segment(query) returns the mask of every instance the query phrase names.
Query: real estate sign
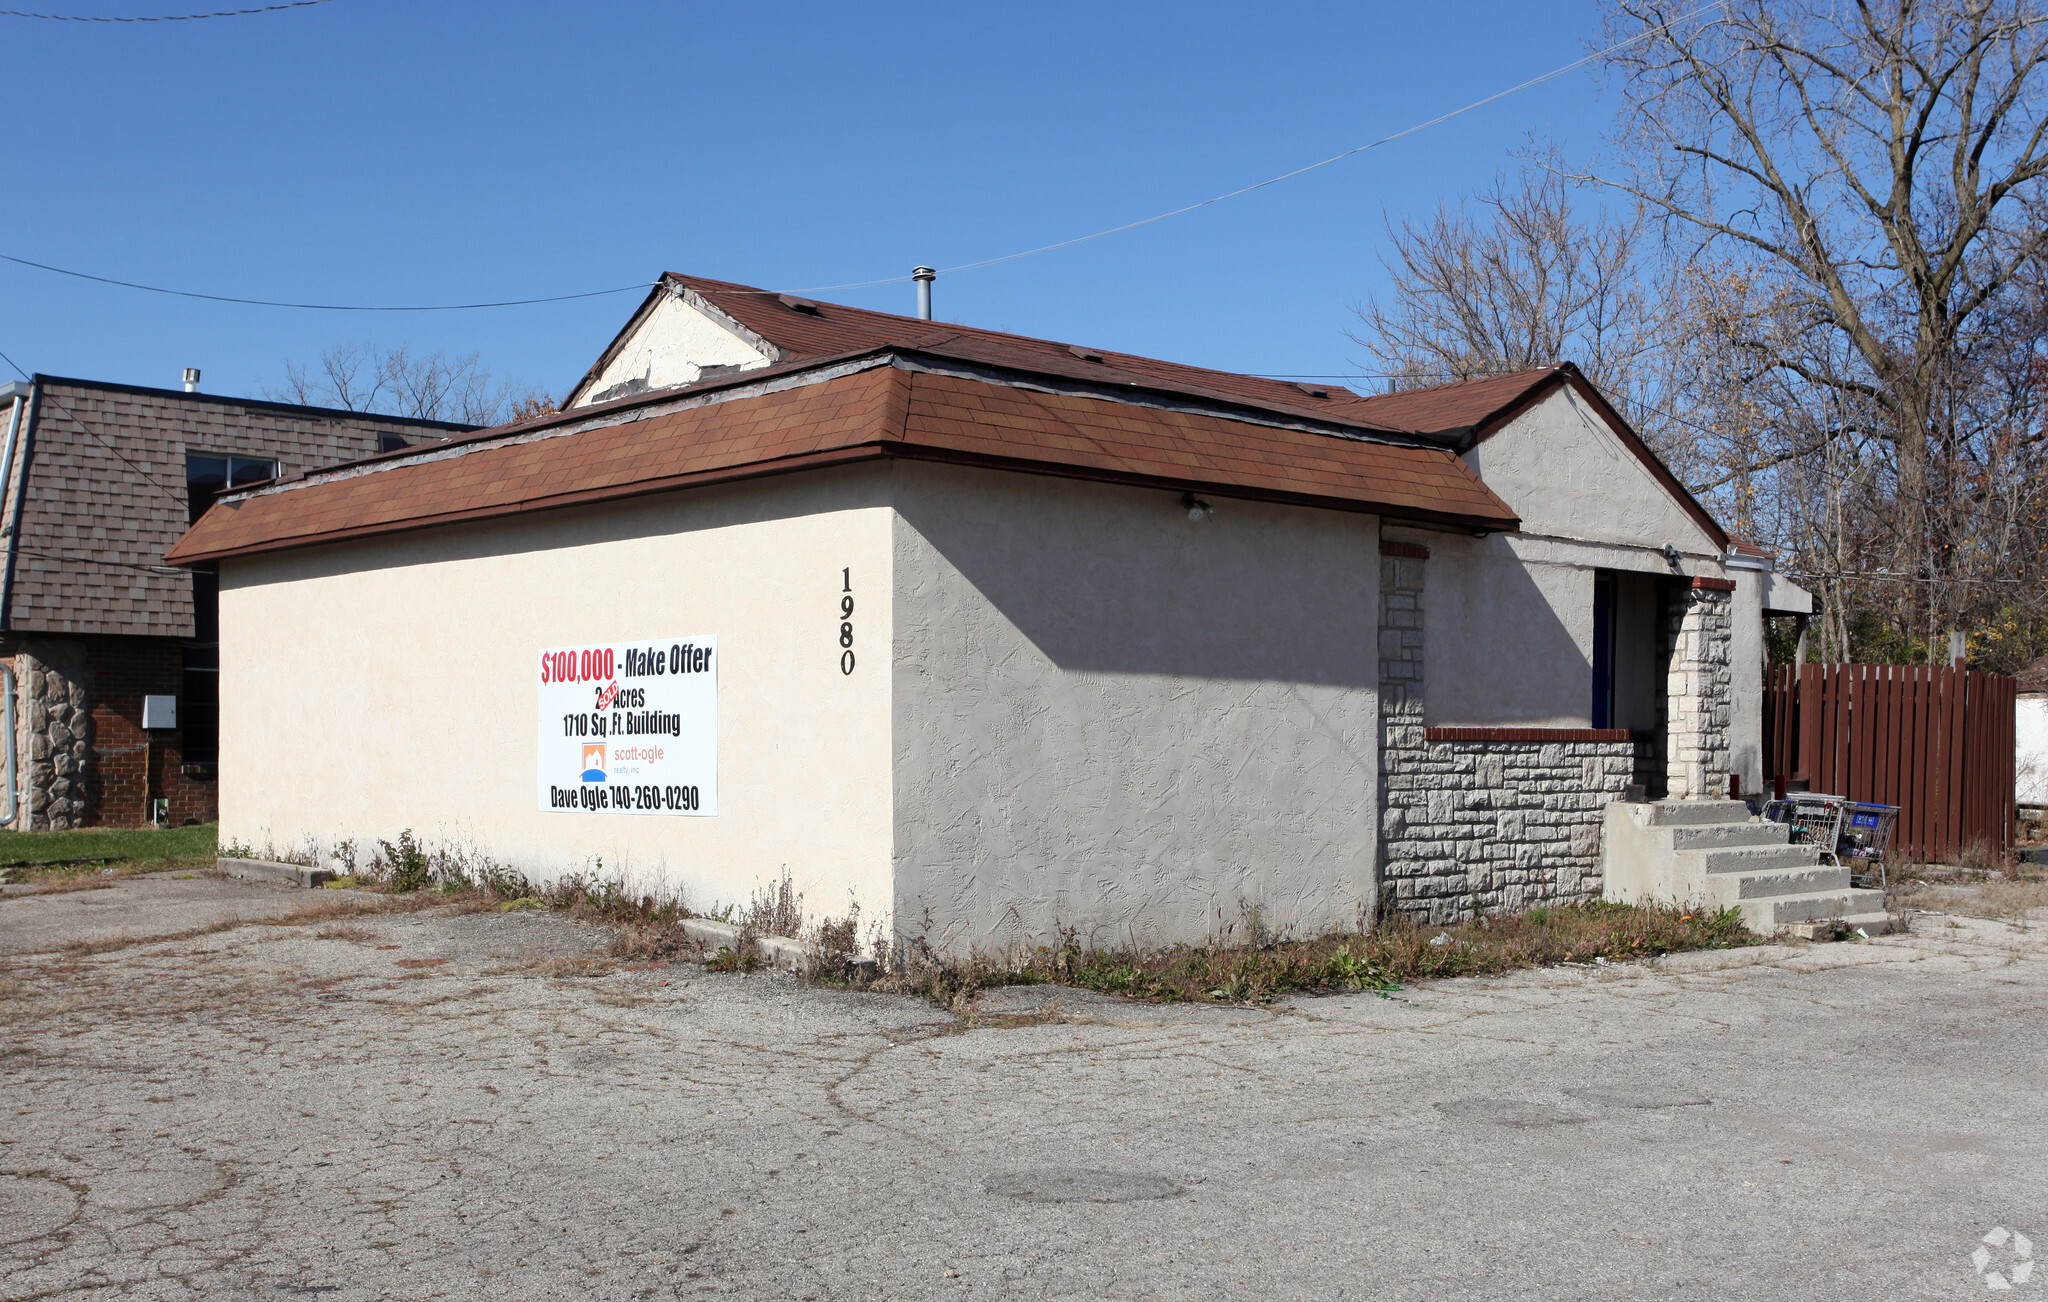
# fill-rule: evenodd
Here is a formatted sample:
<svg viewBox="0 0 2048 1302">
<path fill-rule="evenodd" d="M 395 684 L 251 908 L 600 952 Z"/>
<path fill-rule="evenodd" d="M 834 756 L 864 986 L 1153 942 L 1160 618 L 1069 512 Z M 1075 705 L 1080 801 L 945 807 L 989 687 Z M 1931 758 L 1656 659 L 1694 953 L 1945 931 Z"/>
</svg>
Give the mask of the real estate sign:
<svg viewBox="0 0 2048 1302">
<path fill-rule="evenodd" d="M 701 635 L 541 650 L 538 665 L 538 795 L 542 810 L 710 816 L 717 813 L 717 637 Z"/>
</svg>

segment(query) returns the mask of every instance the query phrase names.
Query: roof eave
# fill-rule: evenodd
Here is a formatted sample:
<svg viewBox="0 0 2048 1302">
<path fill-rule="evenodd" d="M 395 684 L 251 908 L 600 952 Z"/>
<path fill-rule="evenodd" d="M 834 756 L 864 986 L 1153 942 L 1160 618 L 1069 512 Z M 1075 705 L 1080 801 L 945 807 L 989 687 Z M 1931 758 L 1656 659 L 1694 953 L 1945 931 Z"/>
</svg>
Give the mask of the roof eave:
<svg viewBox="0 0 2048 1302">
<path fill-rule="evenodd" d="M 779 460 L 647 480 L 630 484 L 529 499 L 465 511 L 451 512 L 230 548 L 183 550 L 191 531 L 164 556 L 167 563 L 184 568 L 238 557 L 293 550 L 368 537 L 386 536 L 444 526 L 622 500 L 714 484 L 743 481 L 884 458 L 972 466 L 1048 477 L 1117 484 L 1173 492 L 1194 492 L 1225 500 L 1264 502 L 1379 515 L 1385 518 L 1484 532 L 1515 532 L 1521 523 L 1515 515 L 1487 515 L 1435 510 L 1408 504 L 1355 497 L 1265 489 L 1187 477 L 1145 475 L 1036 460 L 968 453 L 886 438 Z M 235 510 L 235 504 L 226 501 L 209 510 Z"/>
</svg>

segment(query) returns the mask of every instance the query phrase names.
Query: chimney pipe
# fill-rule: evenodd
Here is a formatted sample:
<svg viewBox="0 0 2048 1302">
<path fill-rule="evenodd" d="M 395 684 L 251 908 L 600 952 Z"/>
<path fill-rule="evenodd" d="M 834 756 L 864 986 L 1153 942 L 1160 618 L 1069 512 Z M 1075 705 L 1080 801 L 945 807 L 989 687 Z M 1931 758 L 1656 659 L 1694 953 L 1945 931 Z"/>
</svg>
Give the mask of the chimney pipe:
<svg viewBox="0 0 2048 1302">
<path fill-rule="evenodd" d="M 201 373 L 199 368 L 188 367 L 183 369 L 183 387 L 185 392 L 192 393 L 198 392 Z"/>
<path fill-rule="evenodd" d="M 918 266 L 911 274 L 917 285 L 917 314 L 919 319 L 932 320 L 932 294 L 931 283 L 937 275 L 936 269 L 926 266 Z"/>
</svg>

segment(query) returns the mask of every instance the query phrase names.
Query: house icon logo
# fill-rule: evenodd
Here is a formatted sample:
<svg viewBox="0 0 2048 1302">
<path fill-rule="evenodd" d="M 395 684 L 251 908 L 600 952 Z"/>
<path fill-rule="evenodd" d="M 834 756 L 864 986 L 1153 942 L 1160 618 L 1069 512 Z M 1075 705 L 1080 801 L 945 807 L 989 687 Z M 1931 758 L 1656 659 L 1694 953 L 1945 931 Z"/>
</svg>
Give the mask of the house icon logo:
<svg viewBox="0 0 2048 1302">
<path fill-rule="evenodd" d="M 582 782 L 602 782 L 606 780 L 605 766 L 606 758 L 604 744 L 585 744 L 582 749 L 583 753 L 583 765 Z"/>
</svg>

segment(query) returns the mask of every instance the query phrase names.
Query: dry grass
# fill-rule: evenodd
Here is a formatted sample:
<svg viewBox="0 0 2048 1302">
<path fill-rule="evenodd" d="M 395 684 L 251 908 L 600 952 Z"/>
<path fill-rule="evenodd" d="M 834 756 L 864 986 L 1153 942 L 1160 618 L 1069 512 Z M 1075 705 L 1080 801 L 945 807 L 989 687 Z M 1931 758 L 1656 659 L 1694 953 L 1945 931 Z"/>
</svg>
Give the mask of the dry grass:
<svg viewBox="0 0 2048 1302">
<path fill-rule="evenodd" d="M 489 976 L 524 975 L 554 978 L 583 978 L 607 976 L 618 967 L 614 959 L 593 956 L 533 958 L 486 969 L 482 975 Z"/>
<path fill-rule="evenodd" d="M 226 920 L 176 932 L 141 935 L 126 934 L 72 942 L 62 947 L 62 952 L 75 957 L 88 956 L 141 946 L 198 938 L 244 927 L 292 927 L 397 912 L 407 912 L 432 905 L 436 901 L 423 897 L 362 896 L 321 899 L 286 914 L 273 917 Z"/>
<path fill-rule="evenodd" d="M 43 883 L 10 890 L 0 899 L 13 899 L 54 894 L 81 892 L 112 888 L 118 883 L 114 877 L 96 874 L 88 877 L 75 876 L 65 879 L 45 880 Z"/>
<path fill-rule="evenodd" d="M 1903 897 L 1911 907 L 1928 911 L 2005 920 L 2021 920 L 2035 910 L 2048 909 L 2048 881 L 2035 879 L 1991 880 L 1980 884 L 1932 886 Z"/>
<path fill-rule="evenodd" d="M 615 959 L 662 962 L 702 958 L 705 947 L 702 943 L 688 936 L 674 923 L 629 923 L 618 924 L 618 930 L 608 949 L 608 954 Z"/>
<path fill-rule="evenodd" d="M 1733 910 L 1696 913 L 1670 907 L 1593 904 L 1532 909 L 1526 913 L 1446 926 L 1396 921 L 1367 931 L 1253 946 L 1180 947 L 1149 951 L 1085 949 L 1073 940 L 1004 961 L 957 963 L 915 958 L 894 972 L 837 983 L 924 996 L 954 1009 L 968 1009 L 978 991 L 1002 985 L 1057 983 L 1145 1000 L 1261 1004 L 1287 993 L 1353 990 L 1392 991 L 1411 981 L 1488 974 L 1530 967 L 1638 959 L 1676 951 L 1736 947 L 1758 943 Z"/>
<path fill-rule="evenodd" d="M 376 940 L 378 933 L 365 928 L 344 924 L 325 927 L 314 934 L 316 939 L 344 941 L 354 943 L 365 943 Z"/>
</svg>

